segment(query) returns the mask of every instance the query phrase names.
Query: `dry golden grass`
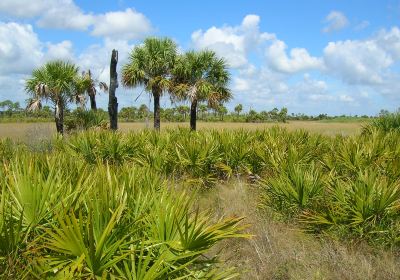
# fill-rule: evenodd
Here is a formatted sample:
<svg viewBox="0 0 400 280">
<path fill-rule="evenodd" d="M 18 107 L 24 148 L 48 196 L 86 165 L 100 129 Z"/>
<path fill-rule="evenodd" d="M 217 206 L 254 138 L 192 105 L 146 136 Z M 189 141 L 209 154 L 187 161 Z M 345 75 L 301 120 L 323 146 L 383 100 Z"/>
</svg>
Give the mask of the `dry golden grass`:
<svg viewBox="0 0 400 280">
<path fill-rule="evenodd" d="M 255 237 L 249 240 L 234 240 L 226 241 L 217 251 L 223 249 L 220 256 L 228 266 L 237 266 L 242 273 L 241 279 L 277 280 L 282 279 L 346 279 L 352 280 L 387 279 L 400 279 L 400 260 L 392 252 L 373 250 L 366 245 L 358 245 L 344 244 L 327 237 L 316 238 L 312 235 L 304 233 L 295 225 L 291 225 L 276 221 L 267 213 L 260 213 L 257 209 L 257 189 L 239 180 L 233 180 L 225 184 L 217 186 L 212 190 L 203 193 L 198 202 L 201 209 L 212 209 L 220 216 L 245 216 L 245 222 L 251 225 L 247 231 Z"/>
<path fill-rule="evenodd" d="M 358 122 L 340 123 L 336 123 L 332 122 L 328 123 L 305 121 L 292 121 L 287 123 L 239 123 L 217 122 L 198 122 L 198 129 L 215 129 L 219 130 L 226 129 L 247 129 L 251 130 L 262 129 L 278 125 L 279 126 L 284 127 L 290 130 L 304 129 L 314 133 L 321 133 L 327 135 L 334 135 L 338 134 L 347 135 L 352 135 L 361 132 L 362 123 Z M 8 138 L 24 141 L 29 141 L 33 138 L 38 138 L 49 137 L 56 132 L 54 123 L 0 123 L 0 137 L 10 137 Z M 146 129 L 146 123 L 121 123 L 119 125 L 120 130 L 124 132 Z M 189 123 L 162 123 L 161 125 L 162 129 L 167 129 L 181 127 L 189 127 Z M 149 126 L 151 129 L 151 122 Z"/>
<path fill-rule="evenodd" d="M 0 123 L 0 138 L 11 138 L 11 139 L 25 142 L 29 142 L 29 143 L 51 138 L 51 137 L 55 132 L 55 123 Z"/>
</svg>

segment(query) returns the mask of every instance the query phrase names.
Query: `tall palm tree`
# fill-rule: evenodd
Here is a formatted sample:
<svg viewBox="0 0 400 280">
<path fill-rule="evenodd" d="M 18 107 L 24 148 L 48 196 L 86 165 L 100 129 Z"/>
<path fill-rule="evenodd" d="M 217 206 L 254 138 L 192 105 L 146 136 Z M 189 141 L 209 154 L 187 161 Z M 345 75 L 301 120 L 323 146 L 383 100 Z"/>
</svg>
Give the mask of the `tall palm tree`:
<svg viewBox="0 0 400 280">
<path fill-rule="evenodd" d="M 27 79 L 25 88 L 27 92 L 32 95 L 31 104 L 36 104 L 41 100 L 46 100 L 52 102 L 55 108 L 55 120 L 57 132 L 63 134 L 64 130 L 63 126 L 64 116 L 64 110 L 67 104 L 75 99 L 77 90 L 76 86 L 78 77 L 78 67 L 71 63 L 58 60 L 48 62 L 44 65 L 32 71 L 32 78 Z"/>
<path fill-rule="evenodd" d="M 160 127 L 160 98 L 162 94 L 170 89 L 171 85 L 170 77 L 174 65 L 177 52 L 177 46 L 170 38 L 147 38 L 142 45 L 135 47 L 130 55 L 128 63 L 123 66 L 122 75 L 122 81 L 124 86 L 129 87 L 144 86 L 145 90 L 152 94 L 154 101 L 154 128 L 159 131 Z"/>
<path fill-rule="evenodd" d="M 203 102 L 208 102 L 209 107 L 216 108 L 224 102 L 230 100 L 232 96 L 230 91 L 227 86 L 230 79 L 230 75 L 225 60 L 216 56 L 215 52 L 208 50 L 198 52 L 190 51 L 178 57 L 177 62 L 173 71 L 173 97 L 179 100 L 188 100 L 191 102 L 190 117 L 190 126 L 191 130 L 196 130 L 197 108 L 198 103 Z"/>
</svg>

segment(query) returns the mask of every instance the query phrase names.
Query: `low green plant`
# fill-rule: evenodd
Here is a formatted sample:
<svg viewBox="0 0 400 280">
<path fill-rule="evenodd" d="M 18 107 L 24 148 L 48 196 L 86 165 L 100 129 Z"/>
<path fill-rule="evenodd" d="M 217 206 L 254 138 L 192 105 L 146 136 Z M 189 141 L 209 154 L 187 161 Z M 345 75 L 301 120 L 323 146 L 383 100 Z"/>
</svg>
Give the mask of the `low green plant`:
<svg viewBox="0 0 400 280">
<path fill-rule="evenodd" d="M 367 133 L 366 134 L 370 133 L 375 129 L 387 133 L 387 132 L 396 131 L 400 131 L 400 112 L 396 112 L 394 113 L 390 113 L 384 114 L 378 117 L 379 118 L 374 118 L 371 122 L 363 127 L 363 133 Z"/>
<path fill-rule="evenodd" d="M 88 110 L 77 109 L 65 118 L 65 126 L 67 131 L 82 130 L 86 130 L 90 128 L 107 128 L 107 119 L 108 117 L 106 113 L 102 111 L 98 111 Z"/>
</svg>

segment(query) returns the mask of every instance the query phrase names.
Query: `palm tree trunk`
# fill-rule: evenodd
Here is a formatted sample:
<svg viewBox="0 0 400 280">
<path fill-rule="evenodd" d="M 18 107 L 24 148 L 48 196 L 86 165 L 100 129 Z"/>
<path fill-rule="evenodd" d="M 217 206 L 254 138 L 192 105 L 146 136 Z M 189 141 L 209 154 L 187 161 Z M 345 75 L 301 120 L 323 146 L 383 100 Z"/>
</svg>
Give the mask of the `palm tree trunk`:
<svg viewBox="0 0 400 280">
<path fill-rule="evenodd" d="M 118 59 L 118 53 L 119 52 L 114 49 L 112 52 L 111 60 L 110 65 L 110 77 L 109 96 L 109 100 L 108 109 L 110 120 L 110 128 L 113 130 L 117 130 L 118 126 L 117 124 L 118 122 L 118 106 L 117 99 L 115 93 L 116 89 L 118 86 L 117 72 L 116 70 Z"/>
<path fill-rule="evenodd" d="M 55 105 L 55 120 L 57 132 L 58 133 L 62 135 L 63 135 L 64 131 L 63 129 L 64 111 L 63 105 L 61 101 L 57 101 Z"/>
<path fill-rule="evenodd" d="M 90 92 L 89 95 L 90 100 L 91 110 L 96 111 L 97 111 L 97 106 L 95 97 L 95 93 L 94 92 Z"/>
<path fill-rule="evenodd" d="M 158 131 L 160 130 L 160 91 L 159 93 L 158 89 L 153 89 L 154 107 L 154 129 Z"/>
<path fill-rule="evenodd" d="M 190 117 L 190 129 L 193 131 L 197 130 L 196 129 L 197 110 L 197 101 L 198 100 L 194 99 L 191 104 Z"/>
</svg>

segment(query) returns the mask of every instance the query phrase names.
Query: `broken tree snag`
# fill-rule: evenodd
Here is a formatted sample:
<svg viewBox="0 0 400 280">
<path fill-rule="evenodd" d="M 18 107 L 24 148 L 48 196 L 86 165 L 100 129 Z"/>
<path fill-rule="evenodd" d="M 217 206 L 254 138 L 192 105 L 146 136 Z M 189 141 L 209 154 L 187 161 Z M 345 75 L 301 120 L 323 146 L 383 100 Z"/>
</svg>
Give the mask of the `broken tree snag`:
<svg viewBox="0 0 400 280">
<path fill-rule="evenodd" d="M 109 96 L 109 100 L 108 109 L 110 120 L 110 128 L 115 131 L 118 127 L 117 123 L 118 121 L 118 106 L 117 99 L 115 93 L 117 86 L 118 88 L 117 69 L 116 71 L 118 60 L 118 51 L 114 49 L 112 52 L 110 66 L 110 77 Z"/>
</svg>

